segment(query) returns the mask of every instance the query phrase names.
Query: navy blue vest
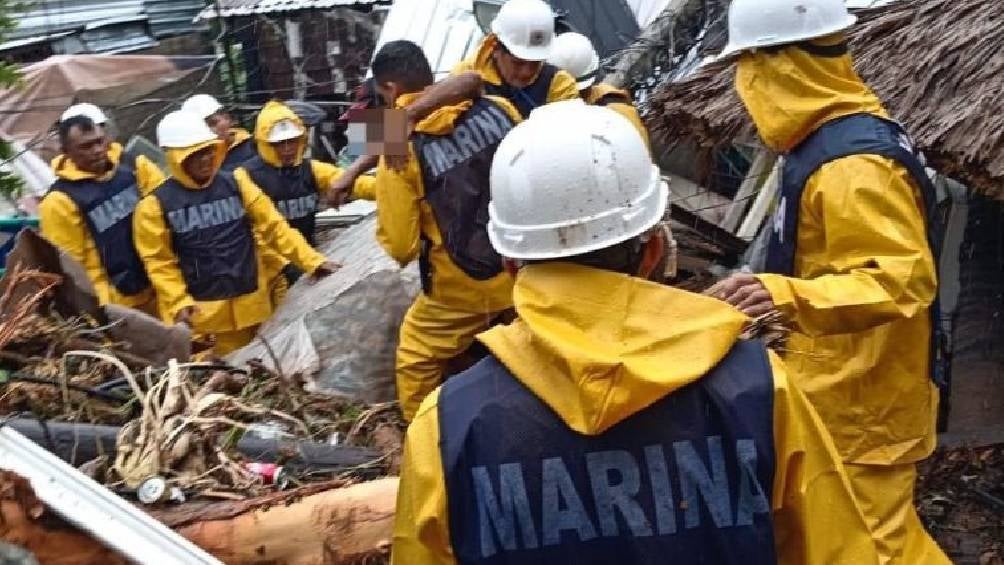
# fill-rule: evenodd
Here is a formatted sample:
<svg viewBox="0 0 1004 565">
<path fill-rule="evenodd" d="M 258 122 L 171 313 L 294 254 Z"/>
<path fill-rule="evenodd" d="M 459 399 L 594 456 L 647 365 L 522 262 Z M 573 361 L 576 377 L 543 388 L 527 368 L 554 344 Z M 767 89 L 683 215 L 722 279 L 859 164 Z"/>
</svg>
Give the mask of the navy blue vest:
<svg viewBox="0 0 1004 565">
<path fill-rule="evenodd" d="M 478 98 L 467 111 L 457 117 L 452 132 L 445 135 L 413 134 L 411 139 L 420 166 L 424 188 L 424 198 L 430 206 L 444 241 L 444 246 L 453 262 L 470 277 L 476 280 L 487 280 L 501 273 L 503 269 L 502 260 L 490 243 L 487 232 L 488 206 L 490 199 L 490 171 L 493 157 L 500 142 L 515 125 L 513 120 L 502 107 L 486 98 Z M 428 273 L 428 257 L 420 261 L 427 292 L 431 278 Z M 423 245 L 423 255 L 427 255 L 430 245 Z"/>
<path fill-rule="evenodd" d="M 291 167 L 275 167 L 266 162 L 260 156 L 256 156 L 244 163 L 243 167 L 255 183 L 271 198 L 279 212 L 283 215 L 291 226 L 300 231 L 311 246 L 315 245 L 315 215 L 318 203 L 318 188 L 309 159 L 303 159 L 299 166 Z"/>
<path fill-rule="evenodd" d="M 119 293 L 128 296 L 137 294 L 150 287 L 150 282 L 134 246 L 133 233 L 133 213 L 140 197 L 135 171 L 123 162 L 107 182 L 90 179 L 73 181 L 58 179 L 49 190 L 64 193 L 74 202 L 86 223 L 109 281 Z"/>
<path fill-rule="evenodd" d="M 189 293 L 196 300 L 205 301 L 227 299 L 254 292 L 258 286 L 257 259 L 251 223 L 247 217 L 244 203 L 237 184 L 232 174 L 221 171 L 217 173 L 209 187 L 196 190 L 186 188 L 174 178 L 168 179 L 154 194 L 160 203 L 166 224 L 171 231 L 173 249 Z"/>
<path fill-rule="evenodd" d="M 238 167 L 258 155 L 253 138 L 249 138 L 229 149 L 220 168 L 221 171 L 232 172 Z"/>
<path fill-rule="evenodd" d="M 559 69 L 552 65 L 545 63 L 534 82 L 527 87 L 520 89 L 509 85 L 504 82 L 500 85 L 495 85 L 486 81 L 484 85 L 485 93 L 506 98 L 515 106 L 525 120 L 534 108 L 545 105 L 548 100 L 551 84 Z"/>
<path fill-rule="evenodd" d="M 800 206 L 803 192 L 810 177 L 824 164 L 853 155 L 876 155 L 895 160 L 907 170 L 920 190 L 924 208 L 928 242 L 937 263 L 942 240 L 942 225 L 937 212 L 937 193 L 909 137 L 898 123 L 868 114 L 855 114 L 831 121 L 823 125 L 785 156 L 779 197 L 766 257 L 766 272 L 792 276 L 794 272 Z M 931 377 L 940 387 L 947 387 L 950 380 L 950 355 L 947 340 L 940 323 L 940 302 L 936 299 L 929 310 L 932 318 L 931 361 Z"/>
<path fill-rule="evenodd" d="M 649 563 L 767 565 L 776 563 L 771 507 L 775 460 L 773 433 L 773 376 L 762 343 L 738 341 L 730 353 L 705 377 L 661 399 L 598 436 L 584 436 L 573 431 L 493 356 L 444 384 L 439 397 L 440 448 L 446 484 L 451 544 L 459 564 L 527 565 Z"/>
</svg>

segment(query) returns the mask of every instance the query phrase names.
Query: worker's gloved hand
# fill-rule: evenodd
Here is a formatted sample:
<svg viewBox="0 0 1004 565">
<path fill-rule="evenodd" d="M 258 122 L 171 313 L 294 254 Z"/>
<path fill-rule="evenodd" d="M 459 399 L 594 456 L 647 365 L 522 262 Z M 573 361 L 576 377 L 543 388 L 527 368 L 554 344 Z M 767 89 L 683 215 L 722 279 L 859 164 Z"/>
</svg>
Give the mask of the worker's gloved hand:
<svg viewBox="0 0 1004 565">
<path fill-rule="evenodd" d="M 717 283 L 704 292 L 705 295 L 720 299 L 735 307 L 749 317 L 754 318 L 767 313 L 775 308 L 771 295 L 764 285 L 753 275 L 749 273 L 736 273 Z"/>
<path fill-rule="evenodd" d="M 339 263 L 331 261 L 326 261 L 316 269 L 311 275 L 313 281 L 315 282 L 332 274 L 342 267 Z"/>
<path fill-rule="evenodd" d="M 303 271 L 291 263 L 282 268 L 282 273 L 291 288 L 304 274 L 304 271 Z"/>
</svg>

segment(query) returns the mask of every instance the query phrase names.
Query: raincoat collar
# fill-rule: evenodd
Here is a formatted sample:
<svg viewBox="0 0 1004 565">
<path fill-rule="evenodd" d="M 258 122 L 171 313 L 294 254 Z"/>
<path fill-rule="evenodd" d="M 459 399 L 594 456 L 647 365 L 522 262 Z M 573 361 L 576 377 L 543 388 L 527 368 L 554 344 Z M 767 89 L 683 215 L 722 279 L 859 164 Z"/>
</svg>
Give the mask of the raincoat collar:
<svg viewBox="0 0 1004 565">
<path fill-rule="evenodd" d="M 882 117 L 889 117 L 879 99 L 856 73 L 850 54 L 828 57 L 814 55 L 796 46 L 789 46 L 775 52 L 758 51 L 742 54 L 737 66 L 736 88 L 766 145 L 781 154 L 790 151 L 822 125 L 834 119 L 852 114 L 867 113 Z M 815 41 L 822 46 L 832 45 L 846 40 L 842 33 Z"/>
<path fill-rule="evenodd" d="M 748 318 L 720 301 L 621 274 L 564 263 L 530 265 L 520 270 L 513 293 L 519 319 L 510 326 L 493 328 L 478 337 L 508 369 L 577 432 L 595 436 L 710 371 L 731 350 Z"/>
<path fill-rule="evenodd" d="M 108 159 L 112 162 L 112 167 L 103 175 L 99 175 L 81 170 L 76 165 L 67 155 L 61 154 L 54 158 L 52 163 L 52 167 L 57 177 L 64 180 L 70 181 L 74 181 L 96 179 L 101 181 L 110 179 L 115 173 L 124 151 L 123 146 L 117 142 L 112 142 L 109 146 L 107 153 Z"/>
<path fill-rule="evenodd" d="M 247 130 L 243 128 L 236 127 L 231 129 L 230 131 L 233 135 L 232 141 L 226 151 L 234 150 L 233 149 L 242 143 L 252 138 L 251 134 Z"/>
<path fill-rule="evenodd" d="M 268 164 L 277 168 L 282 167 L 279 158 L 271 144 L 267 140 L 271 128 L 277 123 L 283 120 L 291 120 L 306 132 L 305 127 L 301 119 L 286 105 L 277 101 L 269 101 L 261 110 L 256 121 L 254 133 L 254 139 L 259 156 Z M 306 147 L 306 137 L 302 135 L 299 139 L 299 147 L 296 159 L 292 166 L 299 166 L 302 162 Z M 235 137 L 235 144 L 231 148 L 236 145 L 237 134 Z"/>
<path fill-rule="evenodd" d="M 202 189 L 208 187 L 214 180 L 226 156 L 227 151 L 224 143 L 218 139 L 205 142 L 184 148 L 172 148 L 166 150 L 166 157 L 171 176 L 186 188 L 191 189 Z M 185 158 L 206 147 L 216 147 L 216 156 L 214 166 L 214 173 L 205 184 L 199 185 L 184 172 L 182 164 Z"/>
</svg>

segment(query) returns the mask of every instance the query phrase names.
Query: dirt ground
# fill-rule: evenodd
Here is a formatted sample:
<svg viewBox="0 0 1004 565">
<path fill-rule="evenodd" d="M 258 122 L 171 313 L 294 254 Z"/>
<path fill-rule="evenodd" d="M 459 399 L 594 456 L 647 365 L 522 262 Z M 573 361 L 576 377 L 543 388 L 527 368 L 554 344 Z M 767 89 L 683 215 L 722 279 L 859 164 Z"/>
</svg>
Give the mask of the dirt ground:
<svg viewBox="0 0 1004 565">
<path fill-rule="evenodd" d="M 921 465 L 916 500 L 922 521 L 956 565 L 1004 565 L 1004 443 L 987 447 L 942 449 Z"/>
</svg>

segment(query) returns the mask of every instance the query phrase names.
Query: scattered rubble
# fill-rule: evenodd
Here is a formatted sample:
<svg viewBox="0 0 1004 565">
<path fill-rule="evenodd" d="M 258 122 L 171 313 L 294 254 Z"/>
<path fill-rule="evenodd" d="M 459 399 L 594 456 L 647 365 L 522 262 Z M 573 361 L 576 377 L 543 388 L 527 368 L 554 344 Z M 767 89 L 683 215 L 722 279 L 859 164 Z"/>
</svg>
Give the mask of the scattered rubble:
<svg viewBox="0 0 1004 565">
<path fill-rule="evenodd" d="M 952 449 L 940 449 L 929 459 L 921 464 L 916 496 L 918 511 L 925 525 L 956 565 L 1004 565 L 1004 443 L 978 448 L 965 447 Z"/>
</svg>

